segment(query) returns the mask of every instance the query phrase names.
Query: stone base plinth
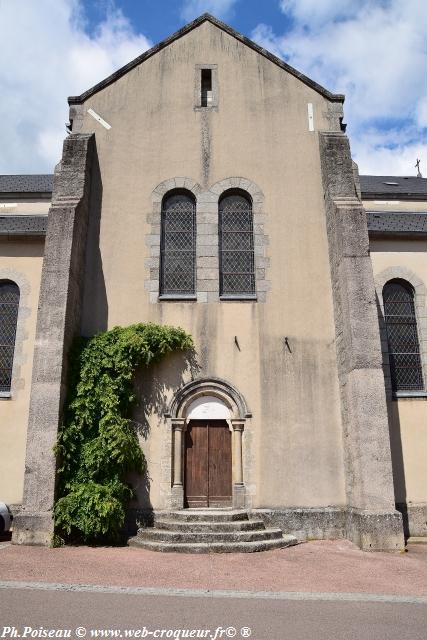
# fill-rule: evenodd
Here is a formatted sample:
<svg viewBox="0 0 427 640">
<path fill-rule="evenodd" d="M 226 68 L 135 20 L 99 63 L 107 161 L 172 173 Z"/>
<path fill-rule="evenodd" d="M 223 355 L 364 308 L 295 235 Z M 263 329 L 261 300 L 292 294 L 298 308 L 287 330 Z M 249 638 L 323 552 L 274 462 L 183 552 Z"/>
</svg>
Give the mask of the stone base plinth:
<svg viewBox="0 0 427 640">
<path fill-rule="evenodd" d="M 14 518 L 13 525 L 12 543 L 22 545 L 50 546 L 52 542 L 52 538 L 54 530 L 54 524 L 51 512 L 41 513 L 30 513 L 23 511 Z"/>
<path fill-rule="evenodd" d="M 233 492 L 232 501 L 234 509 L 238 509 L 245 508 L 246 491 L 244 485 L 234 484 L 233 487 Z"/>
<path fill-rule="evenodd" d="M 346 518 L 347 512 L 345 507 L 291 508 L 253 509 L 252 514 L 260 516 L 263 520 L 266 526 L 277 526 L 285 533 L 292 533 L 301 542 L 314 539 L 338 539 L 346 537 Z"/>
<path fill-rule="evenodd" d="M 173 485 L 171 492 L 171 509 L 182 509 L 184 506 L 184 490 L 182 485 Z"/>
<path fill-rule="evenodd" d="M 404 529 L 406 537 L 419 537 L 417 538 L 427 537 L 427 503 L 412 503 L 408 504 L 404 503 L 398 503 L 396 506 L 397 510 L 402 514 Z"/>
<path fill-rule="evenodd" d="M 349 508 L 347 514 L 347 537 L 360 547 L 363 551 L 403 551 L 405 548 L 405 543 L 402 516 L 398 511 L 388 512 L 361 510 Z"/>
<path fill-rule="evenodd" d="M 349 539 L 365 551 L 402 551 L 405 545 L 402 518 L 400 512 L 366 511 L 343 507 L 321 507 L 317 508 L 295 508 L 253 509 L 251 514 L 260 516 L 266 525 L 280 527 L 282 531 L 296 536 L 300 542 L 312 539 Z"/>
</svg>

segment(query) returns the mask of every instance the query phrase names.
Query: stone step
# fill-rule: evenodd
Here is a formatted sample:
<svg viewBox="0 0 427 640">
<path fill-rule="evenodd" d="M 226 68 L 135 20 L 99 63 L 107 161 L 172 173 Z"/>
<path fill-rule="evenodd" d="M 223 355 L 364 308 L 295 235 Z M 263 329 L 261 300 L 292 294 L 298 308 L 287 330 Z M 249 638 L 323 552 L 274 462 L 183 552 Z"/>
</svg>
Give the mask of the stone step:
<svg viewBox="0 0 427 640">
<path fill-rule="evenodd" d="M 196 532 L 203 533 L 221 531 L 219 532 L 248 531 L 255 531 L 264 530 L 264 524 L 262 520 L 231 521 L 221 522 L 206 522 L 180 521 L 161 517 L 155 518 L 155 528 L 164 530 Z M 145 528 L 140 531 L 146 531 Z"/>
<path fill-rule="evenodd" d="M 191 544 L 198 543 L 223 543 L 264 541 L 283 538 L 281 529 L 265 529 L 257 531 L 227 531 L 207 532 L 203 533 L 197 532 L 185 532 L 165 530 L 154 528 L 149 528 L 139 532 L 137 537 L 141 540 L 146 541 L 152 541 L 168 543 L 172 544 L 177 543 L 187 543 Z"/>
<path fill-rule="evenodd" d="M 201 554 L 208 553 L 246 553 L 257 552 L 287 547 L 297 544 L 297 540 L 294 536 L 288 535 L 283 535 L 283 537 L 278 539 L 248 542 L 227 542 L 205 543 L 192 543 L 162 542 L 142 539 L 137 536 L 133 538 L 129 541 L 130 546 L 142 548 L 149 550 L 163 552 L 188 553 L 197 553 Z"/>
<path fill-rule="evenodd" d="M 219 522 L 242 521 L 248 521 L 248 513 L 244 510 L 222 509 L 210 509 L 206 510 L 200 509 L 184 509 L 170 512 L 167 517 L 174 520 L 181 521 L 206 522 Z"/>
</svg>

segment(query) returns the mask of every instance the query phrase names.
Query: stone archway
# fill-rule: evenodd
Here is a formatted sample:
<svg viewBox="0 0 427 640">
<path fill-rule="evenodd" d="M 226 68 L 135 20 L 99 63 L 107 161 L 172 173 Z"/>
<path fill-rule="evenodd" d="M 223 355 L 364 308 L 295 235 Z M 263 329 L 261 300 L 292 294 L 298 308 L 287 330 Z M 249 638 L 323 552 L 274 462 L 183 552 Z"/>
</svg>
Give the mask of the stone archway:
<svg viewBox="0 0 427 640">
<path fill-rule="evenodd" d="M 242 395 L 231 385 L 226 381 L 216 378 L 191 381 L 179 390 L 172 401 L 169 412 L 166 417 L 170 417 L 172 428 L 173 477 L 172 482 L 172 508 L 184 508 L 184 435 L 189 419 L 196 419 L 200 417 L 207 417 L 212 420 L 218 419 L 227 421 L 232 432 L 232 505 L 235 509 L 245 506 L 245 486 L 243 474 L 243 461 L 242 438 L 246 420 L 251 414 Z"/>
</svg>

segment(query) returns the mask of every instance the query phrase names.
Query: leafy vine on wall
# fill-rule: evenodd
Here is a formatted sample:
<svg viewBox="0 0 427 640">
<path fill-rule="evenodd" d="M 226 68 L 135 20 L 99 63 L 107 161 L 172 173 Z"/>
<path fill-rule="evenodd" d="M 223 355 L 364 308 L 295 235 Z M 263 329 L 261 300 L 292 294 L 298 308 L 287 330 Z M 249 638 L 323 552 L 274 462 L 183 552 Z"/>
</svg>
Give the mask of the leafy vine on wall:
<svg viewBox="0 0 427 640">
<path fill-rule="evenodd" d="M 136 398 L 133 383 L 134 374 L 137 369 L 148 365 L 173 351 L 192 349 L 192 338 L 180 328 L 142 323 L 123 328 L 117 327 L 88 339 L 79 337 L 70 355 L 69 395 L 55 451 L 58 459 L 58 476 L 57 497 L 54 507 L 55 532 L 53 544 L 58 545 L 66 541 L 92 543 L 118 542 L 125 520 L 127 507 L 133 496 L 133 491 L 125 479 L 131 471 L 142 473 L 147 469 L 145 459 L 129 417 Z"/>
</svg>

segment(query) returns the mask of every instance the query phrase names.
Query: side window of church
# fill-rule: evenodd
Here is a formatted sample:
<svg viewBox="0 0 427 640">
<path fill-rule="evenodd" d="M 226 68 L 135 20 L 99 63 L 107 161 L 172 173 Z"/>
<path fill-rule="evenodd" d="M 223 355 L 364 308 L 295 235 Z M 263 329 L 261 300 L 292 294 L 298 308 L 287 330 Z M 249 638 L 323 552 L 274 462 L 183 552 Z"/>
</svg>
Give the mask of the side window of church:
<svg viewBox="0 0 427 640">
<path fill-rule="evenodd" d="M 394 391 L 415 391 L 424 389 L 422 369 L 414 301 L 414 292 L 410 284 L 402 280 L 391 280 L 383 287 L 384 317 L 387 334 L 388 350 L 392 387 Z"/>
<path fill-rule="evenodd" d="M 220 297 L 246 297 L 255 295 L 254 243 L 252 205 L 250 196 L 244 192 L 232 191 L 224 194 L 219 203 L 219 247 L 220 269 Z"/>
<path fill-rule="evenodd" d="M 196 213 L 195 198 L 187 191 L 173 191 L 165 195 L 162 205 L 161 224 L 160 288 L 160 296 L 182 297 L 195 295 L 196 291 L 195 274 L 196 240 Z"/>
<path fill-rule="evenodd" d="M 13 363 L 16 333 L 17 321 L 20 295 L 18 286 L 14 283 L 8 280 L 4 280 L 0 282 L 0 392 L 10 392 L 11 387 Z"/>
</svg>

